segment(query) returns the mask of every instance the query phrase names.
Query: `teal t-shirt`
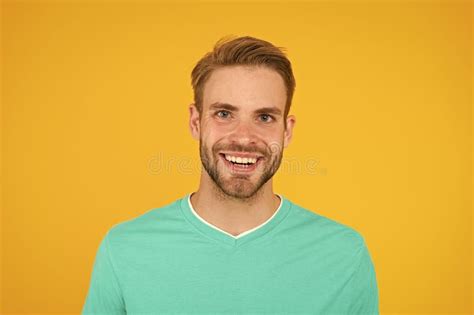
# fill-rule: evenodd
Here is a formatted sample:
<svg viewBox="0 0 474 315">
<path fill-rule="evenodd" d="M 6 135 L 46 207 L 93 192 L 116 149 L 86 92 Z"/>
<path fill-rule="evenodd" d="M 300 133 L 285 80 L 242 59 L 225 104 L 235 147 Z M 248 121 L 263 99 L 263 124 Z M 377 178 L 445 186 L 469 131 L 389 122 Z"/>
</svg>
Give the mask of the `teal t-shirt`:
<svg viewBox="0 0 474 315">
<path fill-rule="evenodd" d="M 255 314 L 379 314 L 377 281 L 373 263 L 363 237 L 354 229 L 299 206 L 280 194 L 281 203 L 276 212 L 266 222 L 236 237 L 207 222 L 196 213 L 190 202 L 188 195 L 162 207 L 150 210 L 135 218 L 115 225 L 109 229 L 99 245 L 92 271 L 88 293 L 82 310 L 83 314 Z"/>
</svg>

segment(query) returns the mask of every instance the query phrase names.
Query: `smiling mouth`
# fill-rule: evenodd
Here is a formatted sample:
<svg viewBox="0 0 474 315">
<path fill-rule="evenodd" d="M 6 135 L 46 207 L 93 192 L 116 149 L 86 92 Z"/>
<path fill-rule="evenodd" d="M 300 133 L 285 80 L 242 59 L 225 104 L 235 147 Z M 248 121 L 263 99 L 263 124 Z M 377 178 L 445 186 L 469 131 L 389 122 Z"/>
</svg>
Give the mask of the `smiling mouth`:
<svg viewBox="0 0 474 315">
<path fill-rule="evenodd" d="M 261 156 L 255 156 L 241 157 L 223 153 L 219 153 L 219 155 L 223 161 L 226 166 L 233 172 L 238 173 L 249 173 L 254 171 L 264 158 Z"/>
</svg>

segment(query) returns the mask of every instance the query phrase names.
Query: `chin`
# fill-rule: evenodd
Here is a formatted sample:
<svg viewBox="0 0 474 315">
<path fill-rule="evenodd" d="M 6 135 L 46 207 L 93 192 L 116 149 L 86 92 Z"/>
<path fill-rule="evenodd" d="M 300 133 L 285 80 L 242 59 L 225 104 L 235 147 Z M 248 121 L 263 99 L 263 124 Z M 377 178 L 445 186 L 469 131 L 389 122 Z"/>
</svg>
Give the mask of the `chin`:
<svg viewBox="0 0 474 315">
<path fill-rule="evenodd" d="M 251 197 L 257 193 L 258 189 L 256 189 L 256 187 L 254 183 L 238 183 L 232 182 L 234 183 L 229 183 L 223 187 L 221 187 L 221 190 L 225 192 L 226 194 L 235 198 L 239 198 L 243 199 Z"/>
</svg>

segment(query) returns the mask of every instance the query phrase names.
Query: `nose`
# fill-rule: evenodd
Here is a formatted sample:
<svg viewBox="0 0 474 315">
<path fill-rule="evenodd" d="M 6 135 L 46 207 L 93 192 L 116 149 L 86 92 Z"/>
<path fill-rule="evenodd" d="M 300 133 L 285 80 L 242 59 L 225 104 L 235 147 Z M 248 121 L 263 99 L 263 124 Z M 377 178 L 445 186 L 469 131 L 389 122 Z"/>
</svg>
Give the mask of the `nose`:
<svg viewBox="0 0 474 315">
<path fill-rule="evenodd" d="M 256 131 L 254 127 L 250 122 L 240 121 L 235 127 L 229 139 L 232 143 L 237 143 L 241 145 L 255 145 L 257 142 L 257 135 Z"/>
</svg>

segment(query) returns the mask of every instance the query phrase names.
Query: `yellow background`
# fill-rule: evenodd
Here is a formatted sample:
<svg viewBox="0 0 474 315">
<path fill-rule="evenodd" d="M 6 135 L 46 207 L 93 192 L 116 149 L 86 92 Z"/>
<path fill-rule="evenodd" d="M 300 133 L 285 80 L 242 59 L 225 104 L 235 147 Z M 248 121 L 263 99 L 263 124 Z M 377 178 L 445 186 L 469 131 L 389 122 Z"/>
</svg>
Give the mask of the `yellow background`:
<svg viewBox="0 0 474 315">
<path fill-rule="evenodd" d="M 196 61 L 221 37 L 229 34 L 258 36 L 286 48 L 294 67 L 297 83 L 292 112 L 297 118 L 293 141 L 286 152 L 281 171 L 275 176 L 275 191 L 311 210 L 355 228 L 365 237 L 375 265 L 379 289 L 381 314 L 473 313 L 471 173 L 472 107 L 472 3 L 456 1 L 325 2 L 285 3 L 228 3 L 125 1 L 7 1 L 2 2 L 2 268 L 3 266 L 1 313 L 79 313 L 85 300 L 97 246 L 109 227 L 172 201 L 197 188 L 199 173 L 198 145 L 187 130 L 188 104 L 193 100 L 189 74 Z"/>
</svg>

